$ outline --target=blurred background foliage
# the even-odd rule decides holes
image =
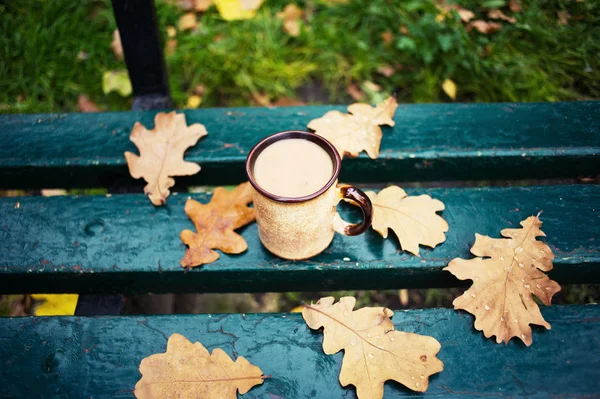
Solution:
[[[600,1],[586,0],[524,1],[520,10],[513,12],[512,2],[500,0],[462,0],[460,6],[474,13],[473,18],[500,23],[501,29],[483,34],[462,21],[457,10],[444,11],[437,0],[355,0],[341,1],[311,0],[295,2],[303,12],[297,37],[284,31],[282,18],[276,17],[290,1],[266,0],[251,20],[225,21],[214,6],[197,15],[197,25],[183,29],[179,22],[185,12],[180,5],[187,0],[157,0],[158,18],[165,45],[171,90],[177,107],[288,104],[295,100],[311,103],[346,103],[359,97],[372,103],[394,91],[401,102],[437,102],[452,101],[442,90],[442,82],[450,78],[458,88],[456,101],[550,101],[596,99],[600,97]],[[82,93],[104,110],[127,110],[132,104],[131,96],[123,97],[114,92],[103,94],[102,77],[105,72],[125,69],[124,61],[116,58],[111,49],[115,23],[109,1],[27,0],[0,3],[0,24],[3,35],[0,51],[0,112],[66,112],[78,110],[77,99]],[[498,8],[515,23],[489,18],[488,12]]]

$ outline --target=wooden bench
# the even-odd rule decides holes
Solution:
[[[600,185],[560,184],[537,186],[408,189],[409,193],[427,193],[447,204],[443,214],[450,225],[446,242],[432,250],[422,248],[422,259],[399,251],[396,239],[384,240],[372,231],[361,237],[337,236],[326,252],[305,262],[290,262],[271,256],[260,246],[255,224],[240,230],[250,248],[239,256],[222,255],[219,261],[185,273],[178,264],[184,252],[178,233],[191,225],[182,208],[188,194],[172,195],[166,207],[154,208],[141,192],[142,183],[129,178],[123,152],[135,149],[127,137],[136,119],[150,127],[155,111],[94,114],[0,116],[0,188],[85,187],[135,185],[141,193],[93,196],[0,198],[0,293],[67,292],[87,293],[292,291],[456,286],[462,284],[443,269],[453,257],[467,257],[476,232],[498,237],[500,231],[541,210],[546,239],[556,256],[550,276],[561,284],[600,283],[600,240],[597,221],[600,214]],[[326,356],[321,351],[321,335],[309,331],[299,314],[193,315],[188,316],[3,318],[0,322],[0,397],[131,397],[141,358],[165,350],[167,337],[175,331],[210,348],[221,347],[231,355],[242,354],[274,377],[244,396],[251,398],[329,398],[355,394],[336,383],[342,355]],[[545,104],[417,105],[401,106],[395,115],[396,127],[385,129],[379,159],[362,157],[344,160],[344,181],[378,187],[391,181],[573,178],[600,172],[600,102]],[[447,309],[398,311],[393,319],[398,329],[430,335],[441,341],[444,371],[433,378],[425,396],[474,395],[585,397],[600,393],[600,306],[553,306],[541,310],[553,330],[534,329],[534,344],[528,348],[518,342],[500,346],[474,329],[472,315]],[[177,179],[181,185],[234,184],[244,180],[243,165],[247,151],[262,137],[282,129],[303,129],[308,121],[335,107],[210,109],[185,112],[189,123],[205,123],[210,135],[188,153],[187,159],[201,163],[203,170],[193,177]],[[398,384],[388,383],[385,397],[401,397],[412,393]],[[207,202],[210,194],[192,194],[192,198]],[[341,204],[345,218],[355,210]]]
[[[443,215],[450,225],[446,242],[434,249],[421,249],[422,258],[398,251],[396,238],[385,240],[372,231],[361,237],[336,237],[326,252],[308,261],[292,262],[273,257],[260,246],[255,225],[240,229],[250,248],[239,256],[222,255],[219,261],[185,273],[179,265],[185,249],[178,236],[181,229],[193,227],[182,209],[188,194],[171,195],[166,207],[154,208],[142,193],[143,183],[130,178],[123,153],[135,149],[128,136],[136,120],[152,127],[155,112],[138,110],[169,107],[170,99],[152,0],[131,2],[113,1],[136,99],[133,112],[92,114],[0,115],[0,189],[107,187],[112,195],[92,196],[0,198],[0,294],[31,292],[101,294],[176,292],[243,292],[446,287],[464,284],[442,269],[455,257],[468,257],[476,232],[498,237],[499,232],[542,210],[546,239],[556,256],[550,277],[562,284],[600,283],[600,185],[566,184],[564,180],[597,175],[600,171],[600,103],[408,105],[398,108],[395,128],[385,128],[379,159],[345,159],[341,181],[379,188],[391,182],[484,181],[489,185],[472,188],[413,188],[410,193],[427,193],[447,204]],[[0,319],[0,398],[131,398],[141,358],[165,350],[167,338],[175,331],[212,349],[219,346],[231,356],[242,355],[272,377],[242,397],[277,399],[355,397],[354,389],[343,389],[337,381],[343,355],[326,356],[321,349],[322,335],[309,330],[299,314],[29,317]],[[393,320],[399,330],[434,336],[442,345],[439,355],[445,370],[432,378],[424,397],[474,396],[595,397],[600,391],[600,306],[547,306],[541,311],[553,329],[535,328],[532,347],[515,341],[500,346],[474,329],[472,315],[447,309],[397,311]],[[185,156],[203,167],[198,175],[177,179],[178,186],[238,184],[245,179],[243,166],[247,152],[260,138],[281,130],[305,129],[308,122],[330,110],[344,107],[315,106],[311,107],[214,109],[185,111],[188,123],[203,123],[210,134]],[[553,179],[553,185],[496,187],[492,180]],[[396,383],[387,383],[385,398],[418,395]],[[136,187],[138,194],[118,194],[125,187]],[[210,194],[192,194],[192,198],[207,202]],[[351,218],[353,210],[341,205],[342,216]]]

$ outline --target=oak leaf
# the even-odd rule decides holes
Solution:
[[[445,206],[442,202],[427,195],[413,196],[408,197],[404,190],[397,186],[390,186],[381,190],[378,194],[372,191],[366,192],[373,205],[373,213],[372,228],[381,234],[383,238],[387,238],[389,229],[393,230],[397,237],[403,250],[407,251],[419,256],[419,244],[433,247],[445,241],[445,233],[449,227],[447,222],[435,212],[444,210]]]
[[[304,15],[304,11],[298,7],[295,3],[287,4],[282,12],[277,13],[277,18],[283,20],[283,30],[290,35],[295,37],[300,34],[300,23]]]
[[[120,36],[119,30],[115,29],[113,33],[113,39],[111,43],[111,47],[114,54],[117,60],[122,60],[124,56],[124,53]]]
[[[227,21],[249,19],[253,18],[262,4],[264,0],[213,0],[221,17]]]
[[[532,331],[529,324],[541,325],[550,330],[550,325],[543,318],[533,296],[534,295],[546,305],[550,305],[552,296],[561,289],[556,282],[551,280],[543,273],[551,270],[554,256],[549,246],[535,238],[546,235],[540,229],[542,223],[538,216],[532,216],[521,222],[522,229],[505,229],[500,232],[504,238],[497,239],[476,234],[476,239],[471,251],[477,258],[467,260],[459,258],[453,259],[445,269],[461,280],[472,279],[474,284],[462,295],[456,298],[453,303],[455,309],[463,309],[475,315],[475,328],[483,332],[487,339],[495,334],[497,343],[507,342],[513,337],[519,337],[528,347],[532,342]]]
[[[180,17],[180,18],[178,22],[178,26],[179,30],[183,31],[186,30],[192,30],[197,28],[198,24],[196,14],[192,12],[189,12]]]
[[[516,24],[516,18],[505,15],[501,10],[497,9],[490,9],[488,13],[488,18],[495,19],[500,19],[508,22],[512,24]]]
[[[311,329],[324,328],[323,351],[329,355],[345,350],[339,381],[343,387],[351,384],[356,387],[358,399],[379,399],[383,397],[384,383],[388,380],[394,380],[415,391],[423,392],[427,390],[429,376],[443,370],[443,364],[436,356],[440,349],[440,343],[432,337],[398,331],[395,330],[391,318],[393,313],[390,309],[379,307],[369,307],[353,310],[356,302],[355,297],[343,297],[335,305],[333,296],[319,299],[316,304],[306,305],[302,312],[304,320]]]
[[[189,268],[216,261],[220,255],[212,249],[218,249],[225,253],[238,254],[247,249],[247,243],[235,230],[255,220],[255,210],[247,206],[252,200],[252,188],[249,182],[240,184],[232,192],[218,186],[214,191],[211,201],[206,205],[189,198],[185,205],[185,212],[195,225],[197,233],[187,230],[183,230],[180,235],[181,240],[189,247],[181,261],[183,267]]]
[[[131,176],[137,179],[143,177],[147,183],[144,190],[154,205],[164,205],[170,193],[169,188],[176,184],[172,176],[194,175],[201,169],[197,163],[183,161],[183,157],[187,148],[195,145],[200,138],[208,134],[203,124],[196,124],[187,126],[184,114],[178,114],[174,111],[169,113],[158,113],[155,117],[155,127],[151,130],[146,129],[140,122],[136,122],[130,135],[130,140],[139,148],[140,156],[130,152],[124,152]]]
[[[308,128],[315,130],[315,134],[322,136],[335,146],[342,157],[346,154],[356,158],[361,151],[365,150],[371,159],[378,158],[380,144],[382,136],[382,131],[379,125],[395,126],[395,123],[392,118],[399,104],[394,97],[389,97],[375,107],[361,103],[355,103],[348,106],[349,115],[338,111],[329,111],[322,117],[309,121]]]
[[[500,30],[503,27],[500,23],[481,20],[474,20],[467,25],[467,31],[471,31],[473,28],[477,30],[481,33],[486,34],[493,33]]]
[[[139,369],[143,377],[136,383],[134,393],[137,399],[162,398],[237,398],[236,392],[243,394],[248,392],[253,386],[262,384],[264,377],[260,368],[251,364],[248,360],[241,356],[237,357],[235,363],[221,348],[215,348],[211,354],[200,342],[192,343],[182,335],[176,333],[169,336],[166,353],[155,354],[145,358],[141,361]]]
[[[112,71],[107,71],[103,73],[102,88],[104,95],[114,91],[123,97],[128,97],[132,92],[132,87],[127,70],[116,70]]]
[[[442,84],[442,88],[445,93],[453,100],[457,99],[456,98],[457,92],[457,87],[454,81],[451,81],[453,80],[447,78]]]

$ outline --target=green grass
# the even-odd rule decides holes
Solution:
[[[213,7],[199,17],[201,26],[195,31],[178,32],[176,52],[167,58],[172,94],[178,108],[184,106],[194,87],[200,83],[207,88],[202,106],[251,105],[253,92],[265,95],[273,101],[281,97],[296,97],[299,89],[308,85],[319,88],[324,95],[321,102],[340,103],[351,101],[346,92],[347,84],[371,81],[383,86],[382,93],[366,91],[369,100],[374,101],[394,91],[402,102],[429,102],[450,101],[441,89],[442,82],[449,77],[458,85],[458,101],[550,101],[600,98],[600,1],[526,1],[522,12],[514,14],[505,6],[503,12],[517,18],[517,24],[503,23],[503,30],[489,35],[467,30],[456,14],[437,22],[438,11],[434,0],[350,0],[347,4],[331,5],[324,1],[297,1],[307,12],[307,20],[297,38],[283,33],[281,21],[274,16],[290,1],[267,0],[253,20],[225,22]],[[131,107],[132,98],[123,98],[114,93],[103,94],[101,84],[104,71],[126,68],[124,62],[116,60],[110,48],[115,23],[109,1],[30,0],[0,3],[0,25],[3,39],[0,45],[0,113],[77,111],[77,96],[84,93],[106,110],[125,110]],[[182,13],[174,4],[158,1],[159,24],[166,41],[166,26],[175,26]],[[502,0],[482,2],[466,0],[459,3],[476,13],[476,18],[485,18],[487,11],[481,4],[505,4]],[[377,68],[385,64],[396,66],[399,71],[389,78],[379,74]],[[567,10],[571,16],[568,26],[558,24],[557,12]],[[393,31],[393,40],[386,44],[380,37],[386,31]],[[409,35],[399,33],[400,25],[408,29]],[[78,59],[79,52],[87,53],[88,59]]]

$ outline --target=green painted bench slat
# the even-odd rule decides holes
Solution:
[[[600,241],[598,235],[598,219],[600,215],[600,185],[562,185],[560,186],[441,189],[408,189],[409,194],[428,194],[443,201],[447,205],[443,215],[450,225],[446,242],[434,249],[421,248],[422,258],[399,252],[396,238],[384,240],[373,230],[361,237],[336,236],[332,245],[322,254],[307,261],[292,262],[273,257],[260,244],[255,223],[241,230],[250,247],[246,253],[236,256],[224,255],[216,262],[185,273],[178,264],[186,249],[178,237],[182,229],[193,227],[183,210],[187,195],[171,196],[166,207],[154,208],[143,194],[105,196],[0,198],[0,241],[4,245],[0,260],[0,293],[42,292],[224,292],[307,291],[329,289],[371,289],[456,286],[461,282],[442,270],[453,257],[468,257],[476,232],[498,237],[501,228],[518,227],[520,221],[541,211],[548,242],[556,256],[551,277],[563,284],[600,282]],[[343,203],[340,207],[345,218],[358,217],[358,210]],[[207,203],[209,195],[198,194],[191,197]]]
[[[337,381],[343,353],[328,356],[322,353],[322,334],[308,330],[300,314],[205,315],[85,318],[81,317],[26,318],[3,319],[0,325],[0,397],[5,398],[131,398],[133,387],[140,377],[138,366],[143,357],[166,351],[166,339],[174,332],[182,334],[193,342],[200,341],[210,350],[220,347],[231,356],[243,356],[273,377],[241,398],[292,399],[356,398],[354,388],[343,389]],[[542,314],[552,327],[551,331],[535,326],[531,348],[513,340],[506,346],[484,338],[482,333],[473,329],[473,316],[448,309],[411,310],[395,313],[393,320],[398,330],[433,336],[442,344],[439,357],[444,363],[444,370],[431,379],[428,391],[424,394],[417,394],[394,382],[386,382],[384,398],[418,397],[437,398],[458,395],[462,397],[481,397],[486,396],[547,398],[554,397],[597,397],[600,390],[600,305],[581,306],[554,306],[542,309]]]
[[[385,127],[379,160],[371,160],[364,154],[358,158],[344,161],[342,179],[364,182],[535,178],[558,178],[594,175],[600,172],[600,102],[572,102],[568,103],[529,103],[401,105],[396,112],[394,128]],[[137,151],[127,137],[138,119],[148,127],[152,126],[155,111],[87,114],[0,115],[0,188],[93,187],[143,184],[128,176],[123,151]],[[258,140],[277,131],[306,128],[307,122],[333,109],[345,110],[345,106],[309,106],[277,108],[228,108],[185,111],[188,123],[204,122],[210,135],[188,152],[187,159],[201,164],[203,170],[195,176],[177,179],[178,184],[235,184],[245,179],[243,165],[247,153]]]

